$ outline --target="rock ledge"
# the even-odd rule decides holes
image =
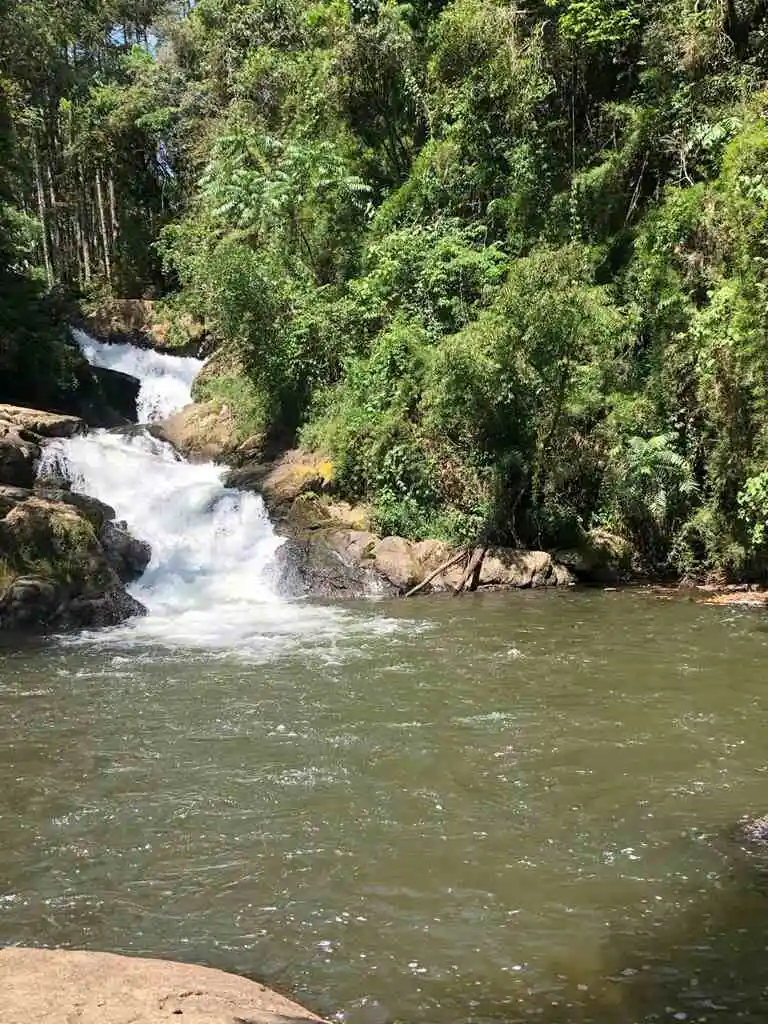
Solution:
[[[0,949],[0,984],[3,1024],[158,1024],[180,1021],[187,1024],[325,1024],[304,1007],[257,983],[207,967],[105,953],[21,948]]]

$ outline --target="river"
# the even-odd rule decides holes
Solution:
[[[559,591],[362,602],[344,607],[279,600],[270,589],[269,561],[278,543],[259,498],[225,490],[213,466],[189,466],[147,435],[98,434],[53,445],[48,457],[66,465],[76,485],[109,501],[154,548],[153,562],[133,591],[151,613],[114,630],[7,645],[2,652],[0,740],[0,943],[44,944],[148,954],[206,963],[255,977],[351,1024],[466,1022],[477,1024],[766,1020],[766,860],[742,852],[725,834],[740,814],[768,810],[765,728],[767,625],[760,611],[700,605],[638,591]],[[187,381],[195,367],[173,362],[147,376]],[[161,386],[145,415],[159,415],[180,402]],[[115,359],[119,353],[91,351],[91,359]]]

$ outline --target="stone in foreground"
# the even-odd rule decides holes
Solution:
[[[157,1024],[179,1021],[185,1024],[324,1024],[306,1009],[260,984],[207,967],[104,953],[20,948],[0,949],[0,986],[3,1024]]]

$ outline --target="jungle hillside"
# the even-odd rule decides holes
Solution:
[[[190,323],[201,325],[211,359],[197,386],[197,398],[227,402],[241,435],[327,453],[337,494],[369,505],[379,533],[551,549],[577,546],[591,529],[610,531],[631,542],[639,571],[679,578],[761,579],[768,567],[768,7],[762,0],[416,0],[409,4],[380,0],[0,0],[0,400],[59,407],[78,382],[66,326],[73,313],[121,296],[153,299],[180,345]]]

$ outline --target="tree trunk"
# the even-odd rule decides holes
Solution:
[[[474,551],[465,571],[458,585],[454,591],[454,596],[458,596],[466,589],[473,591],[477,588],[479,574],[485,555],[487,551],[487,547],[477,547]]]
[[[107,230],[107,226],[101,174],[99,167],[97,166],[95,171],[96,193],[99,221],[103,251],[103,256],[104,268],[107,281],[111,283],[112,279],[111,257],[110,250],[110,242]]]
[[[48,283],[51,287],[54,281],[48,235],[48,229],[43,184],[41,172],[39,153],[36,140],[33,135],[32,143],[33,159],[33,168],[38,207],[38,214],[41,224],[42,249],[44,264]]]
[[[108,188],[111,226],[110,230],[113,254],[116,250],[116,246],[118,235],[118,225],[114,176],[110,168],[108,179]]]
[[[77,207],[77,222],[79,226],[79,231],[84,282],[89,283],[92,277],[92,264],[90,230],[88,211],[89,192],[82,164],[78,160],[78,178],[80,189],[80,197]]]

